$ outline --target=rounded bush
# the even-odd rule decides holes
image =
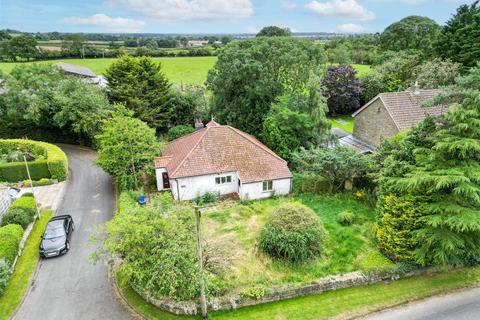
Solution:
[[[167,134],[167,140],[170,141],[174,140],[186,135],[194,132],[195,130],[193,127],[184,125],[177,125],[169,130]]]
[[[337,217],[337,221],[342,225],[346,226],[351,225],[353,224],[355,219],[355,215],[353,212],[349,211],[343,211],[339,213]]]
[[[29,215],[31,214],[23,208],[12,208],[8,210],[8,212],[3,216],[2,221],[2,226],[10,225],[11,224],[15,224],[19,225],[25,230],[32,221],[33,223],[33,215]]]
[[[27,192],[23,193],[21,197],[32,197],[33,199],[34,195],[32,192],[31,192]]]
[[[18,253],[18,248],[22,238],[23,234],[23,230],[21,226],[14,224],[8,225],[0,228],[0,259],[4,259],[6,263],[10,266],[13,262]]]
[[[277,207],[268,221],[261,231],[259,245],[261,250],[273,257],[286,260],[293,263],[299,263],[320,255],[322,251],[325,234],[323,224],[319,217],[310,208],[298,203],[288,203]]]
[[[32,197],[20,197],[13,202],[9,210],[20,208],[27,212],[29,216],[33,217],[35,215],[36,211],[35,199]]]

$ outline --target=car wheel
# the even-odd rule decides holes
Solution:
[[[67,253],[70,249],[70,245],[68,241],[66,244],[66,251]]]
[[[75,226],[73,222],[72,223],[72,231],[76,230],[75,229]]]

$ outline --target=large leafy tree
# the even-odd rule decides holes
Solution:
[[[465,68],[474,67],[479,60],[480,54],[480,41],[477,40],[480,38],[480,6],[478,0],[469,5],[463,4],[458,8],[456,13],[445,25],[438,40],[435,45],[436,51],[440,57],[461,63]]]
[[[129,112],[118,112],[109,120],[104,123],[100,132],[96,137],[99,153],[98,164],[107,172],[115,177],[123,189],[139,188],[139,176],[148,171],[152,164],[153,158],[160,153],[160,146],[156,137],[154,129],[149,128],[147,124],[138,119],[133,118],[129,116]]]
[[[4,41],[1,49],[4,51],[1,56],[7,56],[13,61],[17,61],[18,58],[22,58],[28,60],[36,57],[38,51],[36,47],[37,42],[33,36],[27,35],[18,35],[20,36],[15,36],[8,40]]]
[[[97,86],[86,83],[78,78],[64,75],[62,70],[43,65],[26,65],[14,68],[7,78],[8,84],[8,90],[0,96],[0,103],[4,109],[4,120],[14,125],[22,120],[27,120],[36,126],[46,128],[60,128],[77,135],[82,139],[91,140],[98,131],[102,121],[109,118],[114,108],[109,102],[103,90]]]
[[[415,16],[410,16],[394,23],[387,27],[380,37],[380,42],[383,48],[387,50],[392,50],[399,51],[397,50],[415,49],[427,53],[431,51],[433,43],[437,37],[440,31],[440,26],[433,20],[427,17]]]
[[[304,94],[308,87],[312,75],[320,73],[320,68],[325,60],[323,48],[310,41],[288,37],[260,37],[255,39],[230,43],[225,49],[220,52],[215,66],[209,73],[206,86],[212,91],[211,106],[211,113],[221,122],[230,124],[242,130],[258,136],[262,130],[263,122],[270,110],[272,103],[276,101],[277,97],[287,94]]]
[[[433,60],[428,61],[416,68],[416,79],[421,88],[426,89],[433,89],[450,85],[454,83],[455,79],[459,74],[461,65],[448,60],[444,61],[438,58]]]
[[[291,30],[288,28],[283,28],[276,26],[268,26],[263,28],[258,32],[256,36],[259,37],[263,36],[268,37],[282,37],[291,36]]]
[[[315,146],[318,140],[314,130],[314,123],[311,117],[307,114],[289,109],[291,103],[292,97],[288,96],[279,97],[279,102],[274,104],[269,114],[266,118],[263,124],[263,130],[262,137],[263,142],[279,155],[286,159],[290,159],[291,153],[297,150],[301,147],[310,147]]]
[[[136,58],[125,55],[110,65],[105,72],[105,76],[109,84],[108,94],[109,98],[112,103],[122,103],[133,112],[134,116],[145,122],[151,127],[157,129],[157,131],[164,132],[168,129],[171,113],[169,101],[171,97],[170,84],[162,71],[160,63],[155,63],[153,59],[146,57]]]
[[[201,119],[207,117],[207,101],[205,95],[205,91],[203,87],[192,86],[188,86],[180,90],[173,89],[171,98],[169,101],[171,111],[170,126],[184,125],[191,126],[194,124],[194,119]]]
[[[329,114],[334,115],[351,113],[360,107],[360,98],[361,92],[360,81],[356,76],[357,72],[351,65],[341,65],[339,66],[329,67],[323,79],[322,83],[327,96],[328,110]]]

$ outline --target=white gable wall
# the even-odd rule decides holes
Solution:
[[[236,172],[226,172],[228,173],[206,175],[182,178],[174,179],[170,180],[172,192],[175,200],[193,200],[202,195],[208,192],[218,195],[224,195],[234,193],[238,193],[238,176]],[[217,177],[223,177],[226,176],[231,176],[231,183],[216,184],[215,179]],[[157,184],[158,182],[158,175],[157,177]]]
[[[274,195],[288,195],[291,191],[291,179],[289,178],[283,179],[273,180],[273,191],[263,191],[263,182],[257,182],[253,183],[241,184],[239,195],[241,199],[250,200],[268,198]]]

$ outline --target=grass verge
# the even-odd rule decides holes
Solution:
[[[21,301],[28,286],[38,261],[39,255],[38,247],[41,240],[41,236],[45,229],[47,223],[52,216],[52,211],[45,211],[36,223],[29,237],[26,242],[23,252],[17,263],[17,264],[3,295],[0,299],[0,320],[9,319]]]
[[[420,276],[404,279],[389,283],[383,283],[334,291],[287,300],[230,311],[211,313],[209,318],[218,320],[231,319],[247,320],[270,319],[309,320],[330,319],[334,317],[343,318],[350,318],[404,303],[429,297],[435,295],[441,294],[466,287],[475,286],[480,283],[480,267],[472,267],[443,272],[425,276]],[[198,319],[194,317],[185,317],[172,315],[164,312],[146,302],[131,289],[128,284],[124,283],[119,286],[130,305],[138,312],[148,319],[169,320]]]

